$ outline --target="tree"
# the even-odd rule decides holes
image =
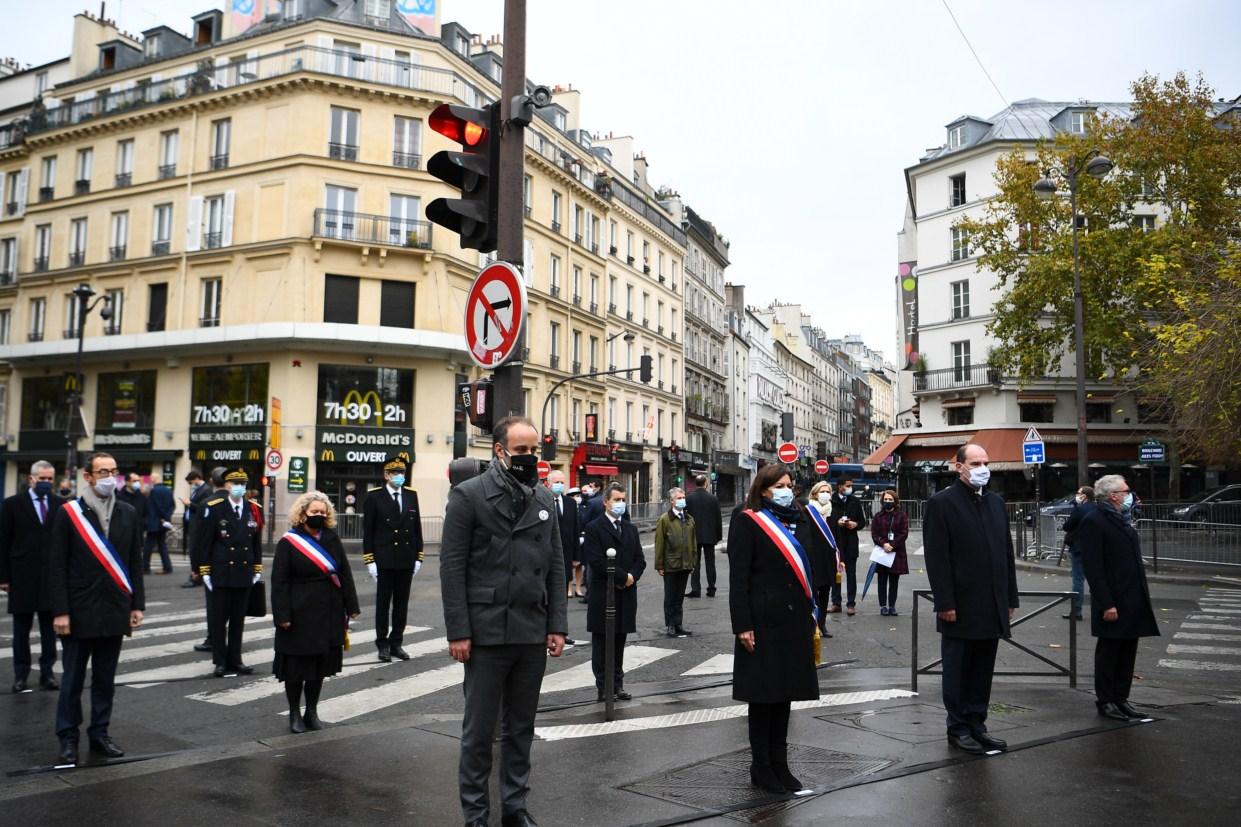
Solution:
[[[996,273],[1001,290],[988,331],[999,340],[991,364],[1023,382],[1072,371],[1073,313],[1072,213],[1067,197],[1040,201],[1033,184],[1051,170],[1081,169],[1096,152],[1113,160],[1115,170],[1100,181],[1082,172],[1078,177],[1079,236],[1088,378],[1132,387],[1141,401],[1143,416],[1169,422],[1174,452],[1213,463],[1234,462],[1241,456],[1241,164],[1241,108],[1218,101],[1205,81],[1180,74],[1166,82],[1146,75],[1133,84],[1130,117],[1122,119],[1100,114],[1082,135],[1062,134],[1031,149],[1018,148],[996,164],[997,194],[982,217],[958,222],[979,255],[979,265]]]

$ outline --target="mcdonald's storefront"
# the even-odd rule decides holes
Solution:
[[[188,447],[192,465],[202,468],[204,473],[217,466],[245,469],[250,478],[252,488],[256,488],[263,473],[263,460],[267,443],[268,382],[270,367],[266,362],[257,364],[201,366],[193,368]]]

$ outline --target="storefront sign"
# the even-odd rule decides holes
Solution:
[[[593,443],[598,441],[598,427],[599,413],[587,413],[585,416],[585,441],[589,443]]]
[[[415,372],[411,369],[366,366],[320,365],[318,377],[318,403],[317,424],[321,426],[350,426],[389,429],[409,429],[412,423]]]
[[[98,449],[149,448],[153,446],[153,429],[157,372],[151,370],[130,372],[100,374],[98,378],[98,393],[95,417],[94,447]]]
[[[266,435],[269,364],[248,364],[199,367],[193,370],[189,442],[191,462],[218,463],[261,462],[267,445]]]
[[[289,470],[287,484],[287,491],[291,494],[298,494],[305,493],[308,489],[308,471],[309,461],[307,457],[289,457]]]
[[[316,459],[322,463],[373,464],[381,465],[390,458],[401,455],[411,463],[414,458],[414,429],[408,428],[319,427],[316,436]]]

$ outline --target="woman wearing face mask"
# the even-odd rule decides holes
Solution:
[[[683,627],[683,604],[689,576],[697,564],[698,549],[694,518],[686,511],[687,503],[686,494],[682,488],[672,488],[669,493],[670,509],[662,515],[657,522],[655,532],[655,569],[663,579],[665,632],[668,637],[679,638],[688,637],[691,633]]]
[[[289,728],[294,733],[322,729],[317,707],[324,678],[341,670],[348,619],[357,618],[360,610],[351,570],[339,537],[334,531],[335,513],[328,496],[313,490],[300,496],[291,509],[289,531],[280,539],[275,552],[271,577],[271,606],[276,629],[273,674],[284,683],[289,706]],[[304,688],[305,712],[300,706]]]
[[[908,574],[906,543],[908,535],[908,516],[898,508],[899,499],[894,489],[882,492],[880,512],[874,516],[871,525],[872,542],[888,552],[895,552],[895,557],[891,566],[876,565],[878,579],[878,596],[881,607],[880,614],[886,616],[897,616],[896,605],[899,576]]]
[[[790,771],[787,760],[787,736],[791,702],[819,698],[815,658],[816,608],[813,596],[813,575],[808,551],[816,530],[804,509],[795,502],[791,476],[783,465],[769,464],[758,470],[746,501],[746,510],[734,517],[728,544],[731,623],[735,636],[733,698],[749,703],[748,726],[752,755],[751,782],[769,793],[796,792],[803,786]]]
[[[827,607],[830,603],[832,587],[836,584],[839,573],[845,569],[831,526],[831,484],[826,481],[819,481],[810,489],[809,506],[806,512],[816,530],[809,549],[812,564],[816,602],[821,607]],[[821,610],[819,621],[820,632],[825,637],[832,637],[827,628],[827,613]]]

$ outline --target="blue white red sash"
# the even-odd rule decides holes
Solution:
[[[779,549],[794,572],[811,604],[812,612],[817,622],[818,610],[813,594],[811,568],[807,554],[797,539],[787,527],[766,509],[758,512],[747,509],[744,513],[750,516]]]
[[[313,538],[290,530],[283,537],[323,572],[328,575],[333,584],[338,588],[342,587],[335,564],[330,556]]]
[[[805,509],[810,515],[815,525],[823,535],[834,553],[839,554],[839,550],[837,544],[831,531],[823,517],[812,504]]]
[[[115,549],[107,539],[99,533],[86,517],[80,500],[72,500],[64,506],[75,529],[81,539],[120,590],[128,595],[133,595],[133,589],[127,569]]]

